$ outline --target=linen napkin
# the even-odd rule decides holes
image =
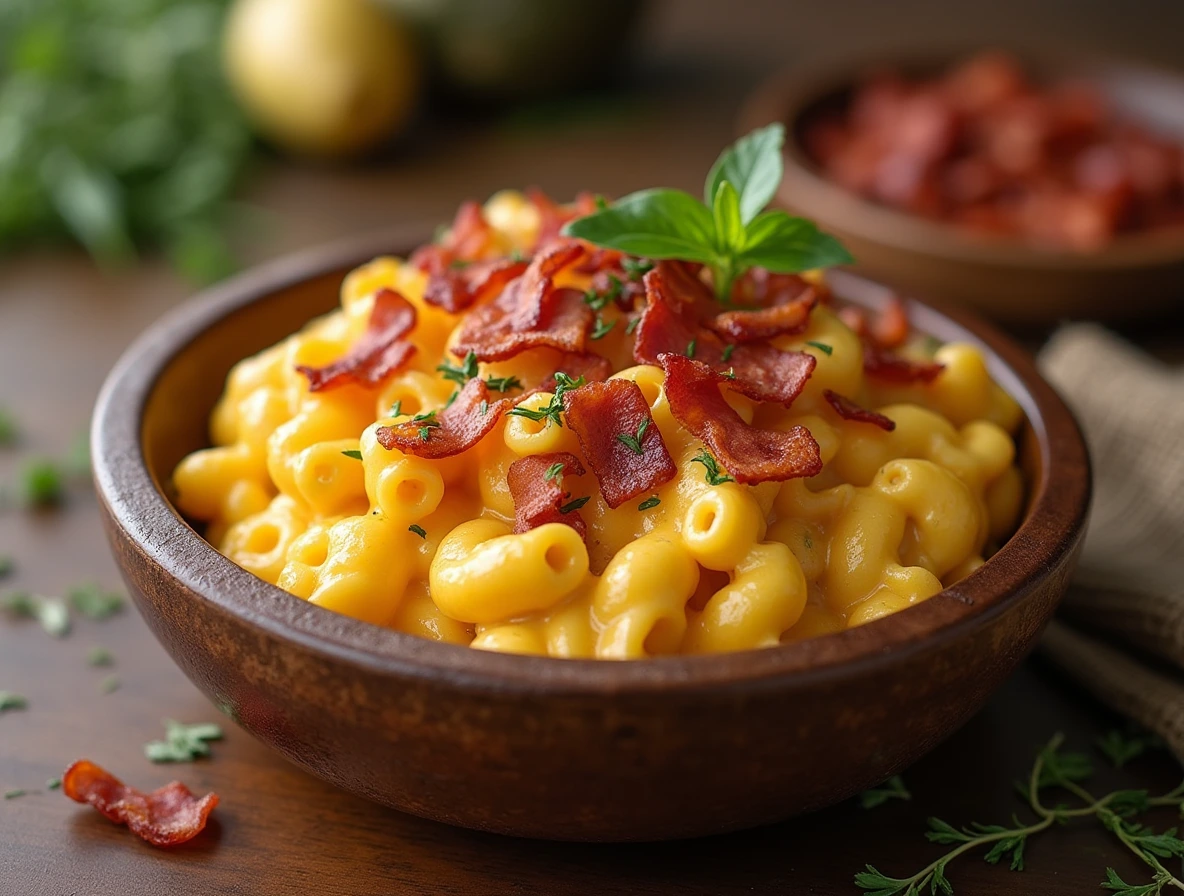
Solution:
[[[1047,379],[1058,388],[1078,417],[1090,448],[1094,470],[1094,499],[1079,568],[1056,620],[1051,623],[1041,644],[1042,653],[1109,706],[1160,735],[1178,756],[1184,757],[1184,368],[1172,369],[1156,362],[1107,331],[1093,324],[1074,324],[1060,330],[1040,354],[1039,364]]]

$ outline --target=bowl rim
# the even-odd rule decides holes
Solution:
[[[448,682],[485,692],[582,695],[744,687],[808,687],[862,674],[957,638],[1023,601],[1076,550],[1083,534],[1090,495],[1089,461],[1083,437],[1069,409],[1039,374],[1027,353],[997,330],[961,309],[939,309],[906,299],[911,317],[922,332],[936,324],[986,348],[993,374],[1023,406],[1040,448],[1043,475],[1019,529],[979,570],[921,604],[860,627],[772,648],[706,656],[677,656],[622,662],[502,654],[430,641],[323,610],[254,576],[216,551],[174,510],[146,465],[141,438],[145,408],[156,383],[177,354],[207,330],[249,304],[314,277],[343,272],[370,259],[420,244],[425,227],[382,232],[296,253],[251,269],[203,292],[169,312],[132,342],[108,375],[96,403],[91,430],[91,448],[97,497],[117,537],[165,576],[261,633],[289,641],[304,651],[380,674]],[[891,292],[851,274],[839,273],[852,286]]]
[[[1184,262],[1184,225],[1146,232],[1121,234],[1100,250],[1087,253],[1035,247],[1014,238],[964,233],[950,225],[923,218],[867,199],[823,177],[796,137],[798,120],[821,98],[850,87],[862,72],[877,67],[906,68],[946,64],[979,50],[1000,49],[1025,60],[1058,69],[1067,75],[1120,71],[1175,84],[1184,96],[1184,73],[1165,67],[1126,59],[1116,55],[1061,46],[1049,49],[1021,41],[953,41],[943,45],[903,45],[893,49],[858,49],[828,56],[812,56],[788,65],[760,83],[743,103],[736,124],[740,134],[773,122],[786,123],[787,138],[782,154],[786,172],[777,192],[782,202],[811,214],[826,208],[818,223],[892,249],[964,263],[1055,272],[1133,269]]]

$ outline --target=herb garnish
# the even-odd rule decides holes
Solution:
[[[0,713],[13,710],[26,709],[28,705],[27,698],[12,692],[0,690]]]
[[[562,371],[557,371],[554,375],[556,385],[550,402],[542,408],[532,409],[519,406],[513,408],[508,412],[508,416],[519,416],[536,422],[547,421],[562,428],[562,421],[560,416],[563,410],[562,398],[564,393],[584,386],[587,382],[583,376],[573,379]]]
[[[475,378],[478,374],[478,364],[475,352],[469,351],[459,365],[455,365],[445,362],[437,366],[436,370],[446,379],[454,382],[463,387],[469,380]]]
[[[590,338],[593,340],[601,339],[611,331],[615,325],[616,320],[604,321],[598,314],[594,320],[594,325],[590,333]]]
[[[479,405],[478,410],[480,416],[485,416],[488,411],[488,403],[486,400],[482,400]]]
[[[388,416],[393,417],[397,417],[402,415],[402,401],[401,399],[394,402],[391,406],[388,412]]]
[[[649,416],[643,418],[637,429],[636,434],[617,434],[615,439],[627,447],[630,451],[639,456],[644,455],[644,450],[642,445],[642,441],[651,421]]]
[[[657,506],[661,503],[660,499],[656,496],[652,496],[645,500],[638,505],[638,511],[645,511],[653,508]]]
[[[27,791],[23,789],[17,788],[18,789],[7,790],[3,795],[5,800],[17,798],[27,795]]]
[[[590,500],[590,496],[586,496],[574,499],[560,507],[560,512],[566,514],[580,509]]]
[[[59,598],[21,592],[16,592],[0,598],[0,607],[16,616],[36,619],[44,630],[53,637],[63,637],[70,632],[69,612],[65,601]]]
[[[13,416],[8,412],[0,407],[0,446],[6,447],[13,445],[17,442],[19,435],[19,429]]]
[[[639,280],[647,273],[655,267],[654,262],[648,259],[640,258],[634,258],[626,256],[621,260],[621,267],[624,273],[628,275],[631,280]]]
[[[60,788],[62,783],[60,778],[52,778],[47,781],[45,785],[46,789],[51,791],[56,790]]]
[[[485,381],[488,388],[494,391],[501,392],[507,392],[513,390],[522,388],[521,382],[516,376],[498,377],[489,376]]]
[[[584,294],[584,302],[595,311],[603,310],[607,305],[620,297],[623,291],[623,285],[619,278],[612,274],[608,275],[609,285],[607,290],[600,292],[590,289]]]
[[[824,343],[813,341],[806,341],[805,344],[813,347],[823,352],[829,356],[833,354],[833,346]]]
[[[144,754],[151,762],[186,762],[210,754],[209,741],[218,740],[223,737],[222,729],[216,724],[211,723],[188,725],[165,719],[164,723],[166,730],[165,740],[150,742],[144,746]]]
[[[911,799],[911,794],[905,787],[902,779],[898,774],[888,779],[879,786],[863,792],[859,797],[860,805],[865,809],[870,809],[882,805],[892,799],[898,799],[907,801]]]
[[[437,412],[434,410],[418,414],[412,417],[410,422],[421,424],[418,429],[418,434],[421,441],[426,442],[430,440],[430,433],[432,428],[439,428],[441,424],[436,419]]]
[[[426,539],[426,530],[417,524],[412,524],[408,527],[408,531],[412,532],[424,539]]]
[[[357,460],[362,460],[362,454],[360,450],[356,449],[348,449],[341,452],[342,455]]]
[[[47,506],[60,503],[64,494],[64,483],[61,469],[57,463],[47,458],[35,458],[24,465],[21,474],[21,495],[23,503],[29,506]]]
[[[108,667],[114,664],[114,658],[110,651],[105,648],[97,645],[89,650],[87,656],[87,664],[93,667]]]
[[[563,462],[559,462],[550,466],[544,474],[544,480],[547,481],[555,480],[563,474],[564,466],[565,466]]]
[[[122,610],[125,603],[124,597],[119,593],[105,590],[93,583],[88,583],[72,587],[67,592],[67,598],[74,609],[89,619],[96,620],[106,619]]]
[[[779,210],[761,211],[772,199],[783,176],[782,147],[786,133],[783,124],[773,124],[749,133],[723,152],[707,176],[703,203],[683,191],[668,189],[648,189],[625,196],[607,208],[567,223],[562,232],[602,246],[653,259],[671,258],[703,263],[711,268],[717,298],[728,301],[733,280],[749,268],[758,265],[776,273],[791,273],[850,262],[851,257],[839,242],[808,221]]]
[[[635,331],[641,320],[641,316],[637,315],[630,319],[625,328],[625,333],[630,335]]]
[[[15,568],[15,562],[11,556],[5,555],[0,555],[0,578],[3,578],[11,574]]]
[[[693,358],[696,352],[697,344],[697,339],[693,339],[688,344],[685,351],[686,357]]]
[[[714,457],[705,450],[698,455],[691,459],[691,462],[700,463],[705,467],[705,481],[712,486],[717,486],[729,482],[733,482],[732,478],[721,473],[718,463]]]
[[[1124,734],[1117,730],[1111,730],[1103,737],[1096,739],[1095,745],[1110,761],[1114,767],[1121,768],[1129,761],[1141,755],[1149,749],[1162,748],[1164,744],[1161,738],[1151,734],[1141,733]]]
[[[113,675],[109,675],[100,681],[99,688],[100,692],[104,694],[109,694],[119,689],[121,682],[117,676]]]
[[[721,354],[721,359],[724,363],[729,361],[736,347],[734,344],[726,344]]]

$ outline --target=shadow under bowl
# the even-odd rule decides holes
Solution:
[[[837,802],[902,770],[965,722],[1027,654],[1065,591],[1083,533],[1090,483],[1086,450],[1074,419],[1019,347],[959,310],[946,314],[912,301],[908,306],[914,325],[942,340],[968,340],[984,347],[993,376],[1021,403],[1028,418],[1018,442],[1031,498],[1017,533],[974,574],[922,604],[854,630],[766,650],[630,662],[578,661],[498,654],[435,643],[328,612],[260,580],[223,557],[183,520],[167,497],[171,470],[186,453],[207,445],[207,419],[233,363],[272,344],[335,305],[342,275],[375,255],[410,249],[413,241],[388,235],[282,260],[227,282],[177,309],[134,342],[109,376],[98,402],[91,435],[95,473],[107,534],[136,604],[156,636],[191,680],[229,717],[306,770],[355,793],[417,815],[470,828],[538,838],[597,841],[670,839],[722,832],[766,823]],[[846,300],[873,308],[886,300],[888,290],[850,275],[835,274],[834,287]]]
[[[1023,325],[1045,325],[1072,318],[1136,319],[1179,305],[1184,294],[1184,227],[1120,234],[1112,243],[1094,252],[1045,249],[1027,244],[1021,238],[978,234],[879,204],[827,179],[803,146],[803,131],[819,112],[842,105],[862,76],[871,70],[890,69],[913,75],[935,73],[983,48],[975,46],[937,49],[910,49],[807,61],[790,67],[761,85],[747,100],[738,119],[741,134],[774,121],[786,123],[785,172],[775,202],[840,238],[855,258],[860,272],[913,295],[970,306],[996,319]],[[1013,54],[1041,81],[1076,80],[1094,85],[1120,114],[1184,143],[1184,75],[1125,62],[1060,51],[1016,47]]]

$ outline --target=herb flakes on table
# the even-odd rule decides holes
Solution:
[[[21,592],[17,592],[0,597],[0,608],[17,617],[36,619],[43,629],[52,636],[60,638],[69,634],[71,627],[69,611],[65,602],[60,598]]]
[[[891,777],[877,787],[865,791],[860,795],[859,800],[861,807],[865,809],[871,809],[882,805],[891,800],[895,799],[907,801],[912,799],[911,794],[906,788],[899,774]]]
[[[0,690],[0,714],[9,711],[26,709],[28,705],[27,699],[21,695],[8,691]]]
[[[166,735],[164,740],[148,742],[144,747],[144,754],[150,761],[158,763],[173,762],[190,762],[197,758],[210,755],[209,741],[220,740],[223,736],[222,729],[217,724],[207,723],[187,725],[171,720],[165,720]]]
[[[67,592],[67,598],[74,609],[88,619],[99,621],[106,619],[120,612],[126,603],[125,598],[120,593],[104,589],[92,582],[71,587]]]

